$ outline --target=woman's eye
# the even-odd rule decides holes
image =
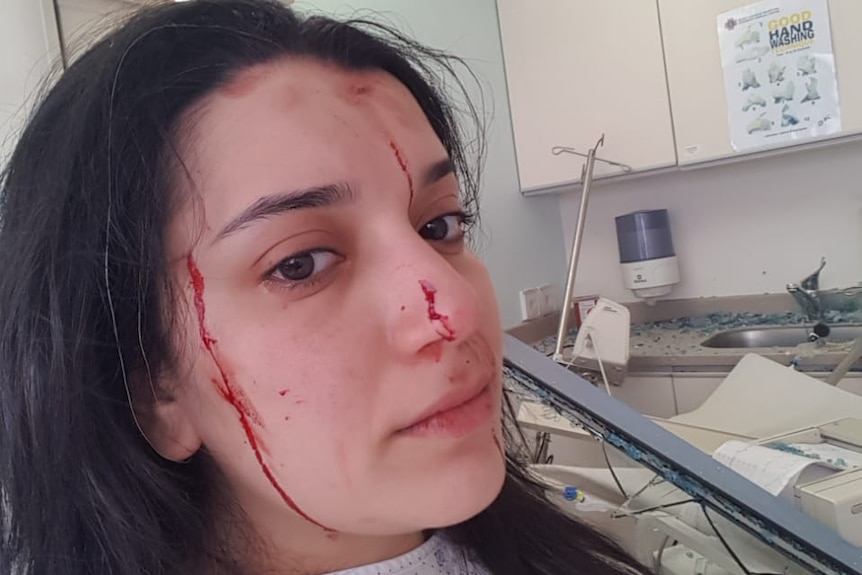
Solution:
[[[425,224],[419,231],[421,237],[429,241],[450,242],[460,241],[464,235],[464,227],[467,223],[468,217],[462,213],[455,213],[441,216],[434,219]]]
[[[333,252],[328,250],[311,250],[292,255],[279,262],[272,270],[270,274],[273,279],[294,283],[306,282],[326,270],[337,262],[340,257]]]

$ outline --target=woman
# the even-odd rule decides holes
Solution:
[[[492,286],[482,265],[464,244],[478,189],[452,109],[436,86],[433,63],[447,69],[449,60],[394,34],[321,18],[302,19],[278,3],[259,0],[201,0],[146,9],[75,61],[41,102],[17,145],[3,178],[0,297],[3,312],[0,459],[3,529],[0,572],[33,574],[326,573],[618,573],[639,569],[616,545],[557,511],[503,446],[500,326]]]

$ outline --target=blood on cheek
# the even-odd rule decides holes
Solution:
[[[233,385],[215,349],[216,339],[210,334],[206,325],[206,310],[204,298],[205,281],[191,253],[190,253],[187,258],[187,266],[190,276],[190,282],[192,287],[200,337],[203,344],[218,370],[221,382],[214,380],[220,394],[236,411],[244,433],[262,472],[287,506],[307,521],[325,530],[330,534],[335,532],[325,527],[304,513],[280,485],[263,457],[263,446],[254,429],[252,423],[262,427],[262,421],[242,391]]]

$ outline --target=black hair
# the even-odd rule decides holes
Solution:
[[[341,22],[319,16],[302,18],[275,0],[200,0],[146,7],[75,60],[38,103],[0,179],[0,315],[0,573],[35,575],[164,575],[182,573],[202,558],[217,556],[207,535],[213,494],[203,457],[178,464],[161,458],[147,443],[133,418],[132,396],[139,392],[126,375],[135,372],[160,373],[172,362],[164,306],[169,289],[162,233],[174,203],[175,148],[184,112],[244,69],[287,56],[307,56],[351,69],[387,71],[410,90],[453,161],[467,206],[474,204],[478,193],[478,157],[483,149],[446,93],[449,87],[462,87],[453,71],[459,60],[419,45],[387,27],[369,22]],[[449,530],[453,538],[478,555],[495,575],[584,573],[611,574],[640,568],[618,545],[549,504],[542,487],[527,474],[523,459],[510,453],[506,483],[496,501],[478,516]],[[481,126],[481,116],[467,104],[464,111]]]

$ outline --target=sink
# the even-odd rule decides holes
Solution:
[[[737,328],[719,332],[706,340],[700,345],[711,348],[758,348],[781,347],[793,347],[809,341],[809,337],[813,332],[813,324],[809,325],[783,326],[762,326]],[[829,336],[820,339],[829,342],[848,342],[862,336],[862,324],[840,324],[831,326]]]

